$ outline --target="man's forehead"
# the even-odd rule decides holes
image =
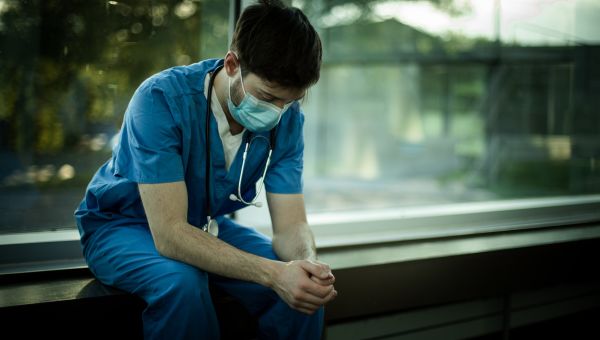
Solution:
[[[280,90],[293,91],[298,89],[296,89],[282,86],[275,82],[270,81],[266,79],[262,78],[257,75],[253,73],[249,73],[245,78],[247,79],[251,77],[255,85],[260,86],[262,89],[267,90],[282,91]]]
[[[247,77],[247,79],[252,81],[254,86],[261,91],[274,96],[286,96],[301,97],[306,91],[305,89],[301,89],[293,87],[285,87],[278,84],[259,77],[255,74],[251,73]]]

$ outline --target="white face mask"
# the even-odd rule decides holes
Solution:
[[[275,127],[279,122],[283,113],[290,107],[293,101],[285,105],[282,109],[273,104],[259,99],[245,91],[240,65],[240,74],[242,89],[244,93],[244,98],[237,107],[231,100],[231,78],[229,78],[229,82],[228,89],[229,93],[227,101],[229,110],[235,120],[251,132],[261,132],[268,131]]]

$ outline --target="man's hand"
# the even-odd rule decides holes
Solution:
[[[315,275],[311,275],[311,279],[315,282],[319,284],[324,286],[333,285],[335,282],[335,278],[330,269],[328,265],[322,262],[315,260],[314,259],[313,263],[324,266],[329,272],[329,273],[325,279],[322,279]]]
[[[334,279],[329,267],[325,264],[318,262],[306,260],[297,260],[285,263],[274,278],[273,288],[278,295],[292,308],[307,314],[312,314],[323,305],[332,300],[337,296],[337,292],[332,284]]]

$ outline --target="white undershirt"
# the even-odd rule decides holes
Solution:
[[[216,119],[220,138],[222,142],[227,172],[229,171],[231,164],[237,153],[242,141],[243,134],[245,130],[233,136],[230,131],[230,127],[225,114],[213,86],[211,98],[211,109]],[[207,74],[205,78],[205,85],[204,89],[205,98],[208,94],[208,87],[210,79],[210,74]]]

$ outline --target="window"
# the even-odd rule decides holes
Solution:
[[[431,232],[458,233],[448,227],[484,230],[542,225],[550,218],[565,224],[600,219],[600,113],[600,84],[600,4],[593,0],[552,1],[548,0],[313,0],[286,1],[304,10],[320,33],[325,48],[321,78],[302,103],[305,113],[305,193],[309,217],[318,235],[320,223],[339,226],[320,230],[334,238],[354,238],[350,243],[389,241],[423,234],[383,234],[368,238],[350,235],[356,231],[372,231],[374,226],[402,231],[397,220],[410,218],[414,227]],[[72,214],[94,172],[108,159],[129,98],[143,79],[164,68],[226,54],[230,12],[250,1],[188,0],[68,1],[34,1],[0,0],[0,235],[12,235],[13,240],[0,240],[0,252],[20,235],[16,243],[29,244],[40,238],[27,232],[70,229],[53,233],[48,242],[67,239],[78,243]],[[268,226],[267,207],[242,209],[236,216],[245,225]],[[461,216],[438,228],[435,216]],[[41,254],[27,249],[22,253]]]
[[[310,92],[304,105],[306,114],[305,139],[305,194],[309,213],[314,216],[323,213],[352,213],[362,210],[407,208],[471,202],[482,202],[545,197],[570,197],[600,193],[600,103],[598,98],[600,70],[597,61],[600,57],[600,4],[596,1],[499,0],[495,1],[423,1],[401,0],[371,1],[296,1],[292,4],[303,9],[318,27],[324,46],[324,57],[320,81]],[[268,217],[260,217],[259,209],[249,208],[239,213],[251,223],[268,223]]]
[[[151,74],[172,66],[192,63],[204,58],[223,56],[227,50],[229,2],[216,0],[194,1],[161,1],[139,0],[117,1],[34,1],[0,0],[0,114],[0,233],[10,233],[75,228],[73,212],[82,198],[87,184],[99,166],[110,157],[112,145],[120,127],[124,111],[132,94],[140,83]]]

